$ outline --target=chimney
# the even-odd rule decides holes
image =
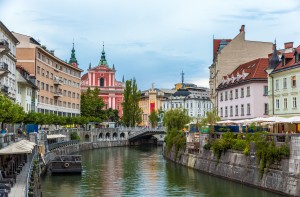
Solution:
[[[293,42],[286,42],[288,43],[284,43],[284,48],[286,49],[293,48]]]
[[[244,32],[245,30],[245,25],[242,25],[240,31],[240,32]]]

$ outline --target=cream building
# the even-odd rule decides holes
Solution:
[[[16,37],[12,34],[4,24],[0,21],[0,84],[1,92],[8,96],[10,98],[15,101],[16,97],[16,46],[19,42]]]
[[[35,78],[35,84],[39,89],[37,107],[37,111],[43,113],[53,113],[62,116],[76,116],[80,114],[80,98],[81,92],[80,87],[82,71],[78,66],[75,56],[74,44],[73,46],[71,58],[69,62],[64,61],[55,56],[53,50],[48,50],[33,38],[32,37],[12,32],[20,42],[17,48],[17,65],[21,66],[27,70],[32,78]]]
[[[218,86],[222,81],[222,77],[234,71],[238,66],[242,64],[258,58],[267,58],[268,54],[272,53],[272,42],[249,41],[245,39],[245,27],[246,26],[242,25],[239,33],[233,40],[227,39],[214,39],[214,59],[212,64],[209,68],[210,72],[210,77],[209,81],[210,87],[210,97],[215,107],[219,106],[218,105],[218,93],[216,90]]]
[[[24,111],[27,113],[31,111],[35,111],[38,109],[37,108],[38,88],[31,79],[30,76],[29,72],[26,71],[23,67],[17,66],[16,73],[17,88],[16,103],[23,107]]]
[[[275,48],[267,70],[268,74],[268,91],[269,111],[269,115],[274,116],[279,116],[288,117],[296,115],[299,116],[300,114],[300,108],[299,104],[300,98],[300,93],[299,89],[300,85],[300,45],[296,48],[292,48],[282,51],[277,51]]]

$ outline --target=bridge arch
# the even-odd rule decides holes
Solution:
[[[116,132],[114,132],[113,135],[113,139],[116,139],[118,136]]]
[[[99,139],[103,139],[103,133],[100,133],[98,137]]]
[[[123,131],[121,134],[120,132],[120,138],[122,138],[120,139],[125,138],[125,133]]]
[[[86,142],[90,141],[90,137],[87,133],[84,138]]]
[[[108,131],[105,136],[106,139],[109,139],[110,137],[110,133]]]

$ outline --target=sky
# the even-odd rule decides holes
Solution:
[[[175,83],[181,82],[181,71],[185,73],[185,82],[205,87],[209,86],[209,67],[212,61],[213,38],[234,38],[239,32],[241,25],[245,25],[246,39],[258,41],[272,42],[276,39],[278,48],[282,48],[284,43],[292,41],[296,47],[300,44],[300,30],[297,22],[300,17],[300,0],[211,0],[207,1],[195,0],[89,0],[82,1],[76,0],[53,0],[49,1],[43,0],[0,0],[0,20],[12,31],[31,36],[38,40],[50,50],[55,50],[55,55],[63,60],[69,60],[74,39],[77,60],[80,68],[84,70],[85,74],[90,62],[93,67],[98,65],[101,54],[103,41],[105,45],[106,58],[110,67],[114,64],[117,71],[115,78],[121,82],[123,74],[126,79],[136,78],[139,89],[143,90],[151,88],[152,82],[156,88],[174,88]]]

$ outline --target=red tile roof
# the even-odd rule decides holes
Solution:
[[[261,80],[267,80],[267,74],[265,70],[266,70],[269,64],[269,59],[267,58],[259,58],[243,64],[242,64],[231,73],[230,74],[226,76],[224,76],[224,79],[227,79],[227,76],[230,78],[233,76],[234,76],[235,80],[228,83],[220,83],[218,87],[219,88],[225,88],[228,86],[230,86],[242,83],[247,81],[256,79]],[[237,78],[237,74],[242,75],[243,72],[249,74],[244,78],[240,78],[238,81]]]
[[[285,53],[283,53],[283,55],[286,59],[285,60],[285,65],[283,65],[283,61],[281,61],[275,69],[274,71],[278,71],[282,69],[289,68],[287,67],[292,67],[299,64],[299,62],[296,63],[295,60],[295,51],[300,52],[300,44],[297,48],[293,49],[293,52]]]
[[[214,39],[213,42],[213,58],[215,59],[216,56],[219,48],[219,46],[222,40],[224,40],[229,43],[230,41],[231,43],[231,39]]]

